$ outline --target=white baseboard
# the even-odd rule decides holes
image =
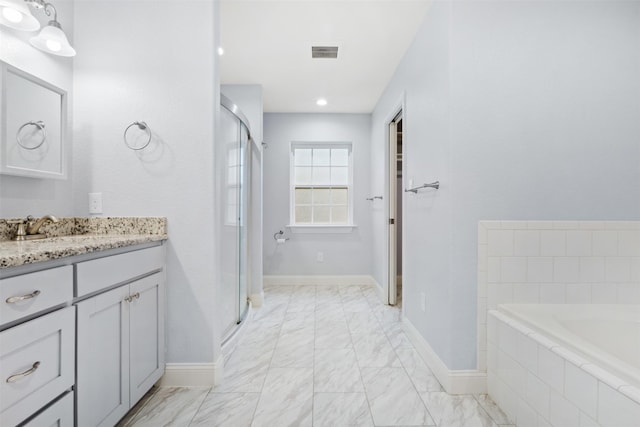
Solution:
[[[370,275],[342,275],[338,276],[320,275],[300,276],[278,275],[263,276],[264,287],[276,285],[322,285],[345,286],[351,285],[372,286],[375,284],[375,280]]]
[[[486,373],[475,370],[450,370],[422,336],[411,322],[405,317],[403,320],[403,328],[407,336],[425,362],[434,374],[447,393],[452,394],[481,394],[487,392],[487,378]]]
[[[252,307],[257,308],[261,307],[263,305],[264,299],[264,292],[262,291],[263,292],[251,294],[249,298],[250,298],[251,303]]]
[[[192,364],[188,363],[166,363],[165,372],[159,383],[159,387],[212,387],[220,383],[224,376],[224,359],[221,355],[215,363]]]

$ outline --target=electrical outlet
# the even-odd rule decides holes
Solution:
[[[102,214],[103,212],[102,193],[90,193],[88,194],[89,198],[89,213],[92,214]]]
[[[317,262],[324,262],[324,256],[323,252],[317,252]]]
[[[420,295],[420,306],[422,311],[425,312],[426,312],[426,294],[423,292],[421,292]]]

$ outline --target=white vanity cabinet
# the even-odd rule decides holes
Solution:
[[[64,266],[7,278],[0,279],[0,316],[2,328],[0,335],[0,425],[9,427],[22,423],[45,407],[50,406],[37,417],[39,421],[32,420],[26,425],[37,425],[43,421],[46,425],[73,426],[73,406],[64,405],[56,406],[58,415],[48,410],[57,404],[50,404],[58,398],[73,400],[71,389],[74,384],[75,357],[75,308],[69,305],[72,297],[73,283],[73,266]]]
[[[77,264],[76,270],[78,298],[84,293],[89,296],[77,302],[77,335],[76,425],[86,427],[115,425],[164,373],[164,250],[161,246],[93,260]]]

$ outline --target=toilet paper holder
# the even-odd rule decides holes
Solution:
[[[280,230],[274,234],[274,240],[279,243],[284,243],[284,241],[288,241],[290,239],[284,237],[284,231]]]

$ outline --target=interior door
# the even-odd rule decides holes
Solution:
[[[396,189],[397,177],[397,124],[400,114],[390,122],[388,131],[389,135],[388,139],[389,143],[388,152],[388,168],[387,185],[389,194],[388,201],[389,222],[388,225],[388,276],[387,297],[389,305],[396,305],[397,301],[397,267],[396,263],[397,255],[396,217],[397,195]]]

